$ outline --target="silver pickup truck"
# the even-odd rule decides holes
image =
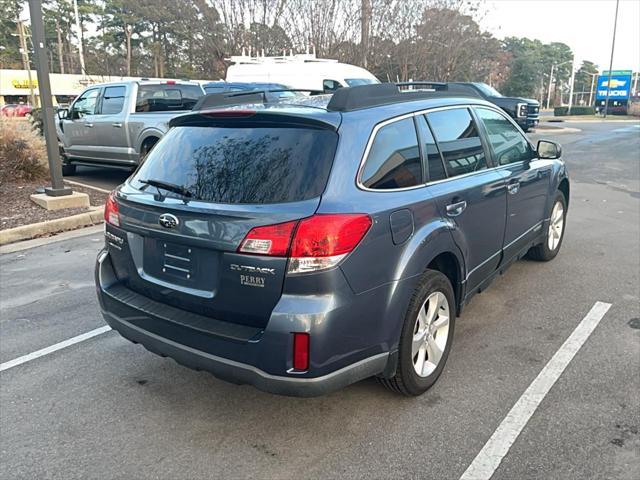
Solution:
[[[169,121],[174,117],[193,108],[198,99],[205,93],[200,84],[195,82],[169,80],[165,81],[140,80],[101,84],[88,87],[73,103],[70,108],[58,111],[56,126],[63,163],[63,175],[74,175],[77,164],[114,166],[135,168],[158,140],[167,132]]]

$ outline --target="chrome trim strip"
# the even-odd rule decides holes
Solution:
[[[466,276],[465,281],[469,279],[470,275],[477,270],[493,259],[499,254],[503,253],[504,250],[508,248],[512,245],[517,242],[531,232],[537,229],[542,226],[542,225],[545,220],[539,222],[512,241],[508,244],[503,246],[500,250],[489,257],[479,265],[470,270]]]

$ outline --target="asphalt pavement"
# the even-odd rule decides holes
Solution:
[[[550,263],[518,261],[484,293],[475,297],[457,322],[453,348],[442,377],[430,391],[418,398],[403,398],[389,392],[370,379],[321,398],[302,399],[273,396],[248,387],[227,384],[206,373],[191,371],[125,340],[112,330],[0,372],[0,478],[143,478],[176,479],[211,478],[459,478],[505,421],[509,412],[547,367],[597,301],[612,305],[539,404],[493,475],[493,479],[638,479],[640,470],[640,123],[591,122],[570,124],[581,132],[532,134],[534,140],[542,136],[561,142],[573,183],[566,235],[560,255]],[[94,290],[92,265],[103,238],[99,232],[0,254],[0,364],[13,360],[103,326]],[[80,173],[98,177],[102,188],[111,188],[127,177],[88,171]]]

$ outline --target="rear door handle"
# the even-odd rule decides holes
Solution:
[[[89,128],[93,128],[94,126],[94,124],[92,123],[85,123],[85,127]]]
[[[518,193],[520,186],[520,182],[516,181],[511,183],[510,182],[507,186],[507,189],[510,194],[514,194]]]
[[[465,210],[467,206],[467,202],[465,201],[460,201],[446,206],[446,212],[448,216],[453,217],[460,215]]]
[[[114,123],[112,123],[112,126],[117,128],[121,128],[122,127],[122,123],[118,122]]]

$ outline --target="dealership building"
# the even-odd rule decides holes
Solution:
[[[36,106],[40,106],[37,76],[36,70],[31,70],[31,81],[27,70],[18,70],[0,69],[0,106],[7,104],[31,104],[30,96],[32,88]],[[87,87],[94,84],[132,80],[139,80],[141,77],[108,76],[103,75],[58,74],[51,73],[50,80],[54,105],[67,105]]]

